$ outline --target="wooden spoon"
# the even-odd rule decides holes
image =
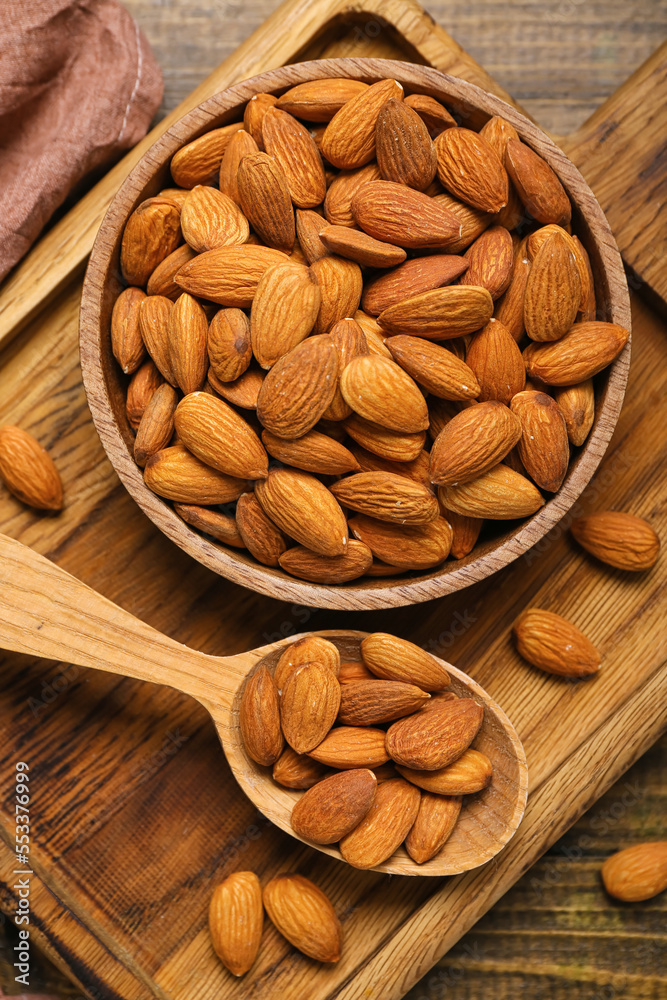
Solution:
[[[285,647],[303,636],[295,636],[231,657],[214,657],[188,648],[154,630],[26,546],[0,534],[0,648],[107,671],[118,675],[170,686],[195,698],[210,712],[235,779],[257,808],[276,825],[300,841],[290,826],[290,812],[301,793],[280,787],[273,781],[270,769],[257,765],[244,753],[237,716],[244,680],[263,661],[272,671]],[[486,715],[474,745],[490,757],[495,771],[490,787],[466,799],[453,834],[436,857],[421,866],[412,861],[403,848],[374,870],[395,874],[452,875],[479,866],[496,855],[515,832],[524,813],[527,791],[527,768],[524,750],[514,728],[497,704],[473,680],[448,663],[444,664],[452,677],[451,691],[483,703]],[[367,633],[352,631],[316,632],[335,643],[345,660],[360,659],[360,643]],[[343,860],[336,847],[309,844],[330,856]]]

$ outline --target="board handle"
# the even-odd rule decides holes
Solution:
[[[594,193],[608,219],[624,261],[631,270],[629,285],[647,293],[650,301],[662,309],[667,309],[667,268],[663,265],[667,251],[667,42],[660,46],[604,104],[573,134],[558,142],[581,171]]]
[[[0,647],[26,654],[98,669],[134,679],[167,685],[192,696],[206,703],[213,687],[219,701],[230,701],[237,683],[218,668],[225,662],[191,649],[162,634],[105,598],[55,564],[22,543],[0,534]]]

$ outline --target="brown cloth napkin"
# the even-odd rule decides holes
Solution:
[[[61,205],[72,188],[93,170],[113,161],[145,135],[163,94],[162,76],[148,43],[127,10],[116,0],[0,0],[0,279],[25,254],[57,207]]]

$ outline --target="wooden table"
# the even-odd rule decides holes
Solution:
[[[578,1000],[614,997],[647,998],[665,994],[663,927],[666,897],[630,907],[611,903],[601,888],[598,875],[602,859],[621,846],[664,835],[665,795],[663,778],[667,741],[663,739],[597,803],[408,995],[413,1000],[476,997],[498,1000],[521,993],[529,1000],[540,998]],[[565,134],[576,126],[642,62],[665,36],[667,9],[651,0],[586,0],[557,0],[515,3],[508,20],[506,5],[476,1],[428,4],[434,17],[547,128]],[[152,42],[165,74],[166,86],[162,114],[173,107],[279,5],[277,0],[215,0],[206,4],[180,0],[128,0],[127,4]],[[80,992],[66,983],[47,962],[34,959],[32,991],[47,991],[60,997],[80,997]],[[12,993],[11,927],[4,923],[1,928],[0,986]]]

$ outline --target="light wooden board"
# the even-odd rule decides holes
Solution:
[[[219,654],[234,653],[307,628],[385,629],[412,638],[469,672],[506,708],[527,748],[531,785],[527,815],[515,839],[496,861],[473,873],[438,883],[358,872],[300,847],[268,826],[236,789],[206,715],[189,699],[138,684],[12,655],[4,658],[2,687],[4,764],[27,758],[34,770],[33,890],[34,938],[89,994],[107,997],[313,997],[400,997],[659,734],[664,725],[663,562],[647,575],[632,576],[599,566],[575,548],[562,528],[504,572],[456,595],[415,607],[370,614],[339,614],[272,602],[217,578],[170,545],[137,510],[110,470],[91,425],[80,380],[76,335],[78,284],[72,281],[5,349],[0,359],[1,419],[28,426],[51,448],[64,477],[68,504],[61,516],[39,518],[5,495],[0,500],[0,529],[39,550],[155,627],[197,648]],[[277,870],[298,869],[328,890],[343,920],[347,942],[341,965],[325,970],[298,956],[267,926],[260,964],[244,984],[230,980],[213,955],[204,921],[212,885],[230,871],[248,867],[267,877]],[[615,507],[644,515],[664,534],[665,515],[657,470],[666,450],[662,376],[667,362],[663,325],[638,298],[634,298],[634,360],[624,409],[606,459],[579,504],[579,512]],[[569,616],[589,634],[604,653],[604,670],[593,680],[574,685],[538,674],[520,661],[509,642],[509,626],[527,603],[548,607]],[[403,23],[434,61],[468,75],[464,57],[404,4]],[[284,18],[274,42],[288,60],[290,45],[299,46],[298,58],[322,54],[322,43],[303,49],[316,24]],[[11,885],[9,790],[3,785],[0,859],[4,881]],[[381,53],[406,57],[393,32],[380,39]],[[293,5],[307,18],[319,5]],[[1,904],[11,912],[12,891],[5,889]],[[243,75],[262,69],[257,46],[253,65]],[[354,51],[348,35],[338,51]],[[339,54],[330,38],[324,52]]]

